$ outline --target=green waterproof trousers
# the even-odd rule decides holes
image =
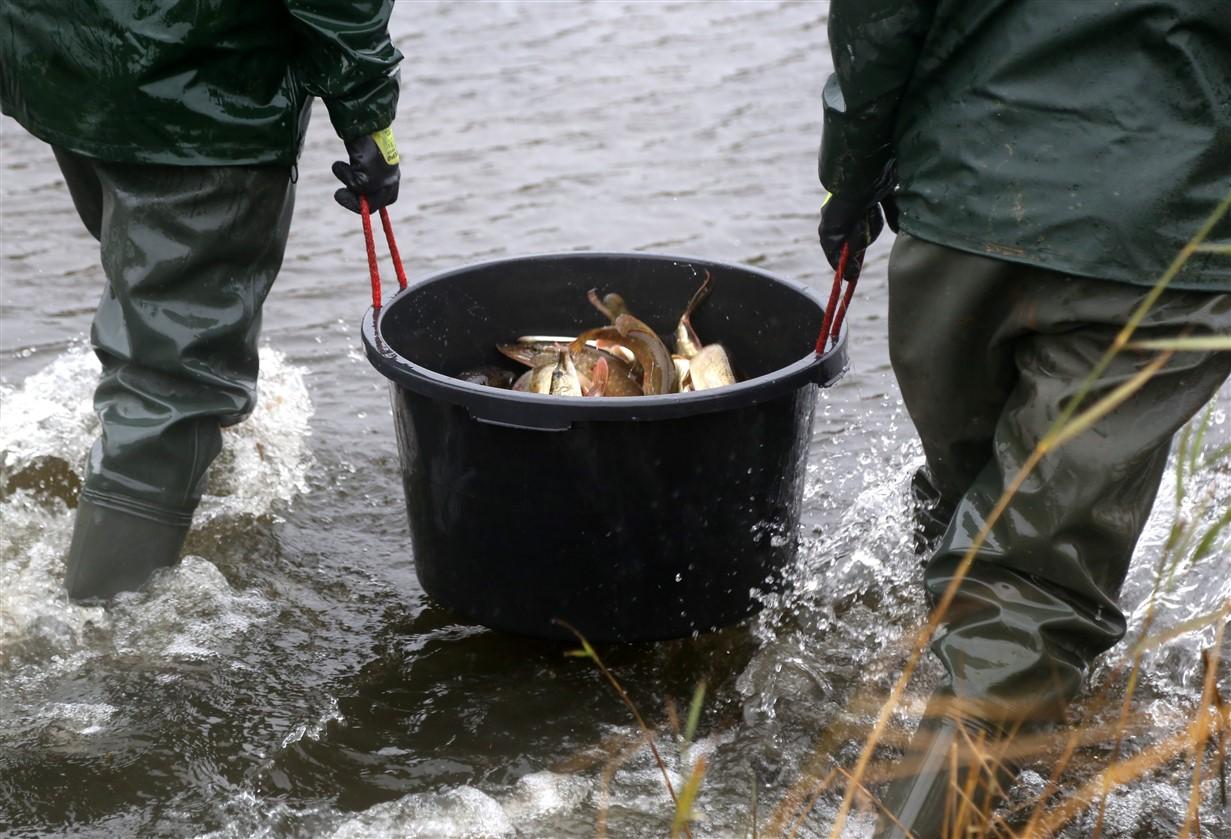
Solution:
[[[1122,638],[1126,623],[1116,599],[1160,484],[1173,434],[1215,394],[1231,370],[1231,353],[1178,353],[1128,401],[1043,460],[1021,488],[981,548],[932,647],[950,676],[949,689],[968,711],[993,725],[1055,720],[1079,687],[1087,664]],[[891,254],[889,320],[891,360],[909,413],[922,440],[930,481],[947,527],[925,568],[925,585],[932,599],[941,596],[1000,496],[1146,294],[1147,288],[1068,275],[955,250],[900,234]],[[1185,291],[1166,291],[1135,333],[1140,339],[1231,333],[1231,295]],[[1129,350],[1118,355],[1098,381],[1086,405],[1120,385],[1152,361],[1156,354]]]
[[[94,399],[103,432],[89,456],[81,497],[93,510],[115,511],[123,521],[145,521],[187,528],[202,494],[207,469],[221,448],[221,428],[245,419],[255,405],[261,306],[281,266],[292,214],[294,191],[289,166],[197,167],[106,162],[55,149],[55,154],[85,228],[98,240],[107,284],[93,322],[91,339],[104,371]]]

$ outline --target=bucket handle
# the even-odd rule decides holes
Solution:
[[[531,419],[527,414],[514,411],[503,412],[499,415],[494,414],[490,411],[477,411],[472,407],[467,410],[472,419],[485,425],[495,426],[523,431],[548,432],[561,432],[570,430],[572,426],[571,420],[548,417],[541,417],[537,419]]]
[[[849,242],[844,242],[840,253],[838,265],[834,277],[829,300],[824,312],[822,326],[815,345],[815,353],[823,356],[832,341],[836,343],[854,292],[858,277],[858,271],[847,283],[845,293],[842,297],[840,310],[838,306],[842,283],[845,279],[846,269],[849,257]]]
[[[381,282],[370,216],[370,208],[366,196],[360,195],[359,201],[370,275],[373,309],[379,311],[382,305]],[[408,283],[393,231],[387,208],[381,207],[379,213],[400,288],[405,289]]]

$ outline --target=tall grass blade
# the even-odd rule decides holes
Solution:
[[[1231,526],[1231,508],[1229,508],[1207,531],[1198,543],[1197,547],[1192,556],[1192,562],[1194,563],[1210,555],[1214,549],[1216,541],[1224,530]]]
[[[1216,691],[1215,682],[1219,656],[1210,650],[1202,650],[1204,670],[1202,697],[1196,720],[1192,728],[1191,752],[1194,766],[1188,809],[1179,839],[1186,839],[1193,835],[1200,837],[1199,811],[1202,797],[1201,790],[1202,769],[1207,744],[1211,735],[1218,736],[1222,729],[1221,724],[1211,731],[1209,709],[1215,709],[1215,718],[1221,723],[1225,720],[1217,711],[1214,696]],[[1213,650],[1220,649],[1225,625],[1220,625],[1215,634]]]
[[[1190,457],[1190,442],[1192,431],[1190,423],[1185,425],[1180,434],[1178,450],[1176,461],[1176,502],[1177,516],[1183,501],[1185,490],[1185,473],[1187,469]],[[1173,534],[1179,519],[1177,518],[1172,525]]]
[[[1198,461],[1204,448],[1205,436],[1213,417],[1215,403],[1211,401],[1209,407],[1202,413],[1197,425],[1190,457],[1189,469],[1194,472],[1197,468]]]
[[[569,623],[557,619],[552,621],[566,629],[576,637],[583,647],[580,651],[568,651],[566,655],[590,658],[614,689],[619,697],[634,717],[662,775],[665,786],[674,805],[678,806],[678,799],[670,778],[669,771],[659,752],[653,733],[635,704],[622,685],[610,671],[583,635]],[[689,829],[686,824],[683,828],[685,836],[691,839]]]
[[[1231,618],[1231,599],[1227,599],[1220,608],[1206,614],[1191,618],[1173,626],[1154,635],[1144,636],[1134,646],[1134,653],[1144,652],[1160,647],[1177,638],[1200,630]]]
[[[691,701],[683,735],[684,743],[692,743],[700,720],[706,689],[705,681],[703,680],[698,683]]]
[[[701,786],[707,767],[706,759],[702,757],[697,760],[681,791],[676,806],[675,813],[670,833],[671,839],[676,839],[682,830],[687,834],[689,824],[693,819],[693,805]]]
[[[1127,344],[1127,349],[1150,350],[1169,350],[1179,352],[1214,352],[1231,351],[1231,336],[1210,335],[1198,336],[1139,340]]]

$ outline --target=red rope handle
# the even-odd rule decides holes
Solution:
[[[370,210],[366,197],[361,195],[359,200],[369,268],[372,296],[372,304],[374,309],[379,309],[381,305],[381,282],[370,216]]]
[[[841,317],[836,316],[844,277],[849,256],[849,245],[845,242],[840,253],[839,261],[834,277],[829,300],[824,312],[822,326],[816,342],[815,349],[816,354],[820,355],[824,354],[828,347],[829,340],[836,337],[844,320],[846,308],[849,304],[854,288],[854,281],[849,284],[847,289]]]
[[[381,280],[379,270],[374,237],[370,216],[370,207],[366,197],[361,195],[359,202],[368,261],[372,294],[372,308],[380,310],[382,303]],[[400,288],[405,289],[408,283],[398,248],[394,236],[390,219],[386,208],[381,208],[379,212]]]
[[[395,239],[387,208],[383,207],[379,211],[386,239],[390,249],[390,254],[394,265],[400,288],[405,289],[408,284],[402,261]]]
[[[838,337],[853,296],[857,281],[859,275],[857,275],[847,282],[847,287],[843,300],[841,309],[837,312],[830,336],[831,341],[836,342]]]

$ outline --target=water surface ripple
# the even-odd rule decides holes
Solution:
[[[0,605],[0,833],[10,836],[591,837],[600,808],[612,837],[665,835],[672,813],[658,773],[618,700],[591,667],[554,645],[510,638],[460,623],[421,594],[411,562],[385,383],[362,358],[356,329],[367,299],[362,244],[357,219],[334,206],[329,165],[342,151],[319,106],[300,167],[298,206],[284,269],[267,305],[259,412],[230,432],[184,564],[106,609],[70,606],[59,590],[82,454],[96,429],[89,402],[97,367],[83,343],[102,284],[97,248],[78,222],[48,147],[0,121],[1,297],[0,532],[4,579]],[[751,264],[822,287],[828,282],[815,238],[820,88],[829,68],[824,3],[473,3],[398,3],[392,31],[406,58],[397,130],[405,179],[392,215],[413,276],[494,256],[577,249],[670,251]],[[706,755],[711,769],[697,807],[696,836],[745,836],[756,796],[761,827],[788,788],[856,754],[860,739],[840,733],[876,713],[856,700],[892,682],[902,641],[922,616],[918,563],[909,548],[906,480],[922,459],[889,369],[884,325],[886,240],[874,247],[853,309],[852,371],[819,400],[795,590],[746,625],[694,640],[605,650],[607,659],[651,719],[665,724],[668,700],[682,708],[701,677],[710,685],[699,737],[686,759]],[[1182,723],[1200,692],[1199,652],[1209,632],[1185,636],[1148,657],[1142,700],[1155,724],[1133,742],[1141,745]],[[1191,771],[1178,763],[1111,798],[1105,837],[1172,837]],[[1231,598],[1227,542],[1160,600],[1159,625],[1171,626]],[[1169,483],[1141,546],[1124,598],[1138,628],[1175,505]],[[1199,474],[1181,513],[1200,523],[1231,503],[1231,474]],[[1231,391],[1222,390],[1206,447],[1231,440]],[[823,836],[837,799],[824,794],[797,835]],[[1211,804],[1202,821],[1209,835],[1231,835],[1227,815]],[[664,753],[677,785],[688,771],[684,754],[669,742]],[[912,689],[912,703],[937,676],[929,663]],[[1121,647],[1094,676],[1111,684]],[[1042,788],[1047,766],[1029,772],[1022,789]],[[871,822],[859,812],[847,833],[862,836]],[[1085,816],[1063,835],[1089,835]]]

